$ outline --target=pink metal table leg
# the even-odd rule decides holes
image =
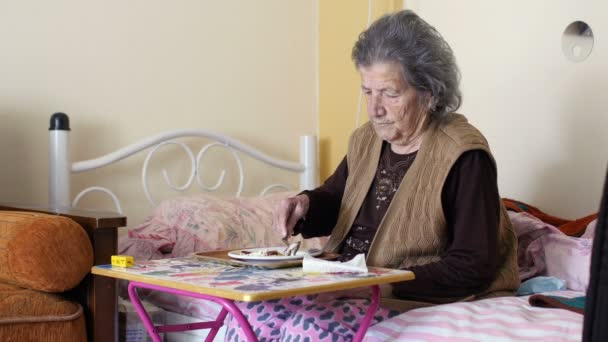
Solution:
[[[249,323],[240,310],[232,300],[198,293],[175,289],[154,285],[137,282],[129,282],[128,289],[129,296],[148,333],[155,342],[162,342],[159,333],[166,332],[173,332],[200,329],[211,329],[205,341],[212,341],[222,325],[227,313],[230,313],[237,321],[249,341],[253,342],[257,342],[258,340]],[[158,291],[204,299],[213,301],[221,304],[223,308],[215,321],[207,322],[201,322],[186,324],[160,326],[156,327],[145,310],[137,294],[136,288],[145,288]]]
[[[233,301],[223,298],[197,293],[137,282],[130,282],[128,288],[129,296],[148,333],[152,338],[154,342],[162,342],[159,333],[168,332],[173,332],[200,329],[211,329],[205,341],[212,341],[223,324],[224,319],[228,313],[232,314],[245,334],[248,340],[252,342],[257,342],[258,340],[249,323],[240,310],[236,306]],[[143,306],[136,292],[136,288],[144,288],[178,295],[182,295],[214,301],[222,305],[222,309],[215,321],[161,326],[155,327],[152,321]],[[370,306],[360,325],[352,342],[358,342],[362,341],[370,325],[379,305],[379,286],[375,284],[372,288],[372,298]]]
[[[354,338],[352,342],[358,342],[362,341],[371,323],[373,317],[376,313],[377,309],[379,305],[379,286],[375,284],[372,288],[372,298],[370,306],[360,325]]]
[[[223,324],[225,318],[228,312],[225,308],[222,308],[222,309],[215,322],[220,323],[214,327],[211,328],[205,340],[205,342],[212,342],[214,339],[217,333]]]

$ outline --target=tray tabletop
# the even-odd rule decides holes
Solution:
[[[91,271],[93,274],[166,287],[241,301],[256,301],[282,298],[292,296],[328,292],[409,280],[414,279],[414,275],[411,271],[369,267],[369,273],[304,273],[300,267],[273,269],[267,269],[230,265],[226,263],[197,257],[193,255],[187,257],[136,262],[133,267],[126,268],[107,265],[94,266]]]

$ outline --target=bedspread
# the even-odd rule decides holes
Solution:
[[[486,341],[498,342],[533,341],[580,341],[582,334],[583,315],[566,310],[560,309],[532,307],[528,302],[529,296],[492,298],[473,302],[455,303],[413,310],[402,314],[370,327],[364,341],[370,342],[387,341],[442,341],[463,342]],[[569,291],[558,291],[545,293],[572,298],[585,294],[581,292]]]
[[[144,222],[129,231],[128,238],[119,240],[119,253],[133,256],[139,260],[145,260],[185,256],[194,252],[251,247],[283,246],[280,234],[272,229],[272,212],[280,200],[296,193],[284,192],[258,197],[240,197],[220,198],[204,194],[185,196],[163,201]],[[303,248],[322,248],[325,239],[316,238],[303,241]]]

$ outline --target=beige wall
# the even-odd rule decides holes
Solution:
[[[75,0],[35,1],[30,0],[16,1],[0,0],[0,115],[1,121],[0,148],[0,201],[45,204],[47,196],[47,160],[48,118],[53,112],[64,111],[71,117],[73,154],[76,160],[93,158],[160,131],[178,128],[202,128],[233,135],[278,157],[298,160],[298,135],[317,133],[317,2],[308,0],[218,1],[180,0],[81,1]],[[100,183],[126,195],[127,206],[140,206],[137,202],[143,200],[141,189],[125,190],[139,183],[141,156],[93,175]],[[84,185],[84,177],[78,176],[72,192]],[[126,172],[127,178],[117,179],[118,172]]]
[[[487,137],[497,159],[501,194],[533,204],[552,214],[569,218],[575,218],[597,211],[608,159],[608,115],[604,101],[608,92],[608,22],[605,15],[608,11],[608,3],[602,0],[584,1],[562,0],[527,1],[523,0],[497,1],[469,0],[454,1],[446,0],[409,0],[405,2],[440,31],[451,45],[461,68],[464,103],[461,110]],[[562,55],[561,37],[567,25],[576,20],[583,20],[591,26],[595,36],[595,42],[592,53],[587,60],[575,64]]]

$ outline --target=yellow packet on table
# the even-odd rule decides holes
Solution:
[[[111,258],[111,264],[112,266],[125,267],[130,267],[134,266],[134,258],[133,256],[123,255],[112,255]]]

